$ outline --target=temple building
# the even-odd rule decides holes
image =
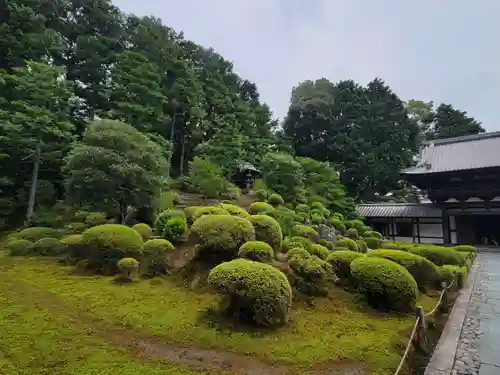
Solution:
[[[424,146],[416,166],[402,171],[402,175],[411,183],[423,191],[431,203],[408,204],[388,203],[362,204],[358,206],[358,212],[365,217],[368,223],[390,239],[420,243],[451,244],[481,244],[497,246],[500,244],[500,131],[475,135],[429,141]]]

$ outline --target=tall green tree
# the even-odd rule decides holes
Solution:
[[[468,116],[466,112],[455,109],[452,105],[446,104],[441,104],[435,111],[429,130],[427,134],[427,139],[438,139],[456,137],[484,133],[485,130],[478,121],[473,118]]]

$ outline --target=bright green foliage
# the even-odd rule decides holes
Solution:
[[[84,259],[86,255],[85,251],[85,247],[83,244],[83,236],[80,234],[72,234],[61,238],[60,242],[65,248],[64,252],[68,255],[68,259],[78,260],[80,259]]]
[[[144,223],[136,223],[132,228],[138,232],[141,236],[143,240],[143,241],[147,241],[153,235],[153,231],[149,225]]]
[[[359,238],[358,230],[355,228],[349,228],[346,233],[346,237],[348,237],[355,240]]]
[[[186,236],[188,232],[188,227],[187,223],[185,219],[181,217],[174,217],[169,219],[166,224],[163,230],[163,235],[166,239],[171,241],[174,243],[178,243],[182,241]]]
[[[7,243],[6,247],[9,251],[10,255],[15,256],[20,256],[32,254],[34,251],[34,245],[31,241],[23,239],[13,239],[15,240],[11,240]]]
[[[255,191],[255,194],[258,199],[262,201],[267,200],[268,194],[266,190],[264,189],[259,189]]]
[[[231,215],[236,216],[238,216],[244,218],[248,218],[250,215],[246,210],[236,205],[232,204],[231,204],[224,203],[220,204],[220,207]]]
[[[309,239],[303,237],[297,236],[294,236],[290,237],[286,237],[283,242],[283,252],[287,252],[292,249],[295,248],[302,248],[307,250],[311,248],[313,244]]]
[[[188,223],[189,224],[191,225],[194,221],[194,216],[199,209],[205,207],[203,206],[189,206],[185,208],[184,209],[183,211],[184,213]]]
[[[224,177],[223,171],[219,167],[219,166],[207,158],[195,157],[189,164],[189,173],[187,179],[188,185],[193,192],[201,193],[208,198],[217,198],[226,196],[230,184]]]
[[[144,243],[143,254],[144,252],[144,258],[143,262],[147,269],[145,273],[150,276],[162,275],[167,273],[168,266],[167,261],[168,254],[174,251],[174,246],[170,241],[163,239],[151,239]]]
[[[339,238],[335,243],[335,247],[338,248],[347,248],[352,251],[356,251],[359,252],[359,248],[357,243],[353,240],[349,238],[345,237],[341,238]]]
[[[408,270],[415,280],[422,291],[426,289],[424,288],[436,286],[440,278],[438,267],[427,259],[421,256],[403,251],[399,250],[390,250],[383,249],[371,251],[366,255],[369,257],[377,257],[390,260],[399,264]]]
[[[238,259],[219,265],[212,269],[208,277],[208,282],[225,295],[229,313],[239,320],[249,321],[261,326],[278,326],[287,322],[287,317],[292,301],[292,292],[290,284],[285,275],[273,266],[244,259]]]
[[[139,263],[136,259],[132,258],[123,258],[118,261],[117,266],[118,270],[119,270],[122,280],[133,281],[133,279],[137,276],[139,268]]]
[[[464,286],[467,275],[467,268],[453,265],[444,265],[440,267],[440,274],[444,282],[446,282],[447,286],[451,285],[452,282],[455,281],[458,287],[461,288]]]
[[[124,225],[112,224],[106,224],[90,228],[85,231],[82,236],[82,242],[88,249],[87,258],[89,267],[97,272],[105,274],[114,274],[117,270],[117,263],[120,259],[131,257],[136,258],[142,256],[143,242],[142,237],[133,229]]]
[[[251,241],[243,244],[240,248],[238,252],[238,257],[260,262],[265,262],[263,263],[271,262],[274,257],[274,252],[272,247],[268,244],[264,242],[260,241]]]
[[[249,211],[251,215],[255,215],[264,213],[269,212],[274,210],[274,206],[273,208],[270,204],[263,202],[255,202],[250,205],[249,210]]]
[[[167,169],[167,161],[160,146],[144,134],[127,124],[110,120],[100,120],[92,122],[88,125],[81,141],[74,145],[66,160],[65,170],[67,195],[70,201],[80,204],[85,204],[97,210],[120,216],[123,222],[131,205],[136,209],[153,207],[154,197],[163,185]]]
[[[277,206],[284,205],[285,202],[284,201],[282,197],[278,194],[274,194],[276,193],[269,195],[268,200],[267,198],[268,202],[269,203],[273,206]]]
[[[9,235],[9,239],[22,239],[30,241],[34,243],[35,242],[43,238],[61,238],[62,235],[60,231],[52,228],[40,227],[29,227],[31,228],[26,228],[16,233]]]
[[[366,237],[372,237],[376,238],[380,240],[384,239],[383,238],[382,234],[376,231],[375,231],[369,230],[371,231],[364,231],[363,236]]]
[[[331,220],[333,227],[342,233],[346,232],[346,227],[344,223],[340,219],[333,217]]]
[[[344,223],[347,229],[356,229],[360,235],[364,235],[363,231],[364,231],[365,226],[364,223],[360,220],[349,220]]]
[[[318,243],[323,246],[327,248],[329,250],[334,250],[335,248],[335,244],[331,241],[329,241],[324,239],[320,239]]]
[[[320,237],[319,236],[318,232],[313,228],[309,226],[305,225],[295,225],[292,230],[292,232],[293,236],[297,236],[307,238],[313,242],[318,242]]]
[[[294,257],[307,258],[309,258],[311,255],[309,251],[303,248],[293,248],[287,252],[286,255],[287,260],[289,260]]]
[[[287,202],[291,202],[293,203],[305,198],[304,172],[301,165],[289,154],[281,153],[270,153],[265,155],[265,156],[261,162],[260,168],[262,172],[264,181],[269,188],[279,194]]]
[[[418,293],[418,286],[411,274],[402,266],[392,261],[386,259],[375,257],[359,257],[351,263],[351,274],[355,281],[360,292],[364,294],[370,304],[374,307],[384,309],[389,309],[399,311],[413,311]]]
[[[34,243],[34,252],[39,255],[46,256],[56,256],[61,254],[65,251],[65,246],[61,243],[59,239],[51,238],[42,238]]]
[[[312,213],[311,216],[311,222],[316,225],[325,224],[327,221],[325,217],[325,216],[320,215],[316,213]]]
[[[295,209],[296,212],[305,213],[307,213],[308,214],[310,210],[309,206],[306,204],[298,204]]]
[[[265,215],[251,215],[248,219],[254,227],[255,231],[255,236],[256,240],[264,242],[268,244],[277,252],[281,251],[283,239],[283,235],[279,224],[276,220],[269,216]]]
[[[351,270],[350,265],[352,261],[363,255],[358,252],[347,250],[336,250],[338,251],[331,252],[327,258],[327,262],[332,265],[334,271],[336,275],[339,279],[344,282],[351,282]]]
[[[356,240],[355,241],[358,247],[360,253],[366,253],[368,251],[368,247],[367,242],[364,241],[366,240],[360,239]]]
[[[325,247],[321,245],[317,244],[313,244],[308,250],[311,255],[314,255],[323,260],[326,260],[330,254],[332,252]]]
[[[369,249],[373,250],[381,248],[381,242],[382,242],[379,238],[373,237],[363,237],[363,240],[366,244]]]
[[[221,207],[217,206],[202,206],[204,207],[199,207],[194,213],[192,217],[193,221],[195,221],[201,217],[205,215],[230,215],[228,211]]]
[[[254,228],[249,220],[235,216],[225,215],[204,215],[193,223],[190,234],[197,245],[200,257],[213,257],[224,260],[236,257],[239,249],[244,243],[255,240],[255,232]]]
[[[477,248],[473,246],[469,245],[456,245],[458,246],[454,246],[455,250],[456,250],[460,252],[471,252],[475,253],[477,252]]]
[[[272,217],[279,223],[283,235],[291,235],[293,227],[296,223],[297,218],[297,214],[293,211],[283,206],[282,206],[272,211],[267,211],[262,214]]]
[[[318,296],[325,296],[328,292],[328,284],[334,274],[330,265],[330,264],[314,255],[306,257],[296,255],[290,258],[289,262],[289,266],[296,276],[293,285],[299,291],[307,295]]]
[[[168,209],[158,214],[155,220],[154,226],[155,228],[155,233],[158,235],[164,235],[164,232],[167,225],[168,221],[174,218],[180,218],[184,220],[186,220],[186,216],[183,211],[171,209]]]
[[[428,121],[429,124],[428,129],[425,135],[427,139],[438,139],[456,137],[476,134],[485,132],[485,130],[478,121],[473,118],[468,116],[467,112],[458,110],[451,105],[442,103],[436,110],[432,112],[432,117]]]
[[[431,245],[427,246],[423,245],[425,246],[419,247],[415,247],[409,250],[410,253],[416,254],[422,256],[426,258],[436,265],[441,266],[446,264],[451,265],[455,265],[459,266],[463,265],[463,258],[461,257],[459,252],[452,248],[436,246]]]

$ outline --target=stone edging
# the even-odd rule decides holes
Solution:
[[[430,360],[425,370],[424,375],[450,375],[452,371],[460,337],[467,313],[468,306],[472,293],[478,271],[480,254],[478,254],[467,278],[466,283],[455,303],[441,336]]]

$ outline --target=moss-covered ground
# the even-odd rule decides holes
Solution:
[[[238,371],[238,365],[227,373],[229,362],[243,360],[241,367],[258,367],[259,362],[281,370],[267,372],[271,374],[319,373],[314,369],[335,366],[353,365],[364,374],[392,374],[403,352],[414,317],[382,314],[369,309],[351,295],[339,288],[334,290],[329,298],[315,298],[313,303],[295,301],[289,326],[270,332],[235,329],[216,323],[207,316],[207,310],[217,305],[218,299],[214,295],[196,292],[170,278],[159,278],[127,284],[116,284],[109,277],[75,275],[71,268],[62,266],[49,259],[15,258],[0,254],[0,373],[7,375],[22,374],[157,374],[193,374],[254,373]],[[226,353],[232,357],[221,357],[220,366],[214,365],[213,357],[206,365],[193,366],[186,351],[181,353],[175,348],[200,348],[199,356],[217,357],[212,353]],[[435,298],[421,295],[419,303],[428,311],[436,302]]]

